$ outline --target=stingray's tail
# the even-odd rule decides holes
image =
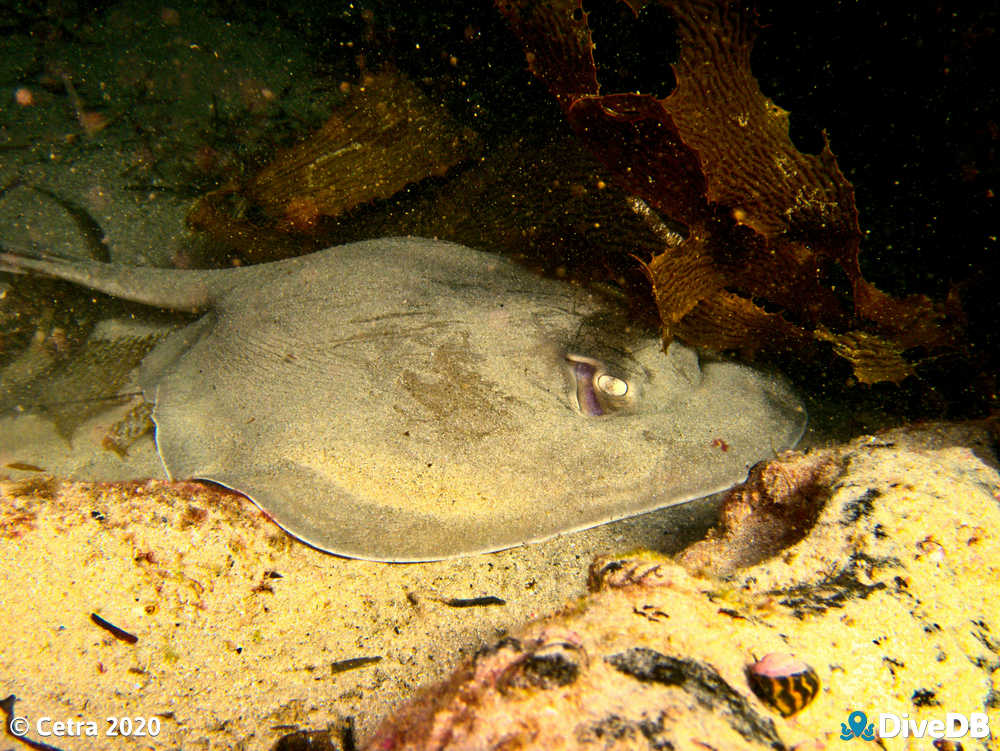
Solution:
[[[133,267],[82,259],[69,259],[44,253],[0,252],[0,271],[17,274],[30,273],[61,279],[120,298],[148,305],[176,310],[197,312],[210,307],[215,297],[215,287],[211,283],[215,275],[225,275],[225,270],[213,272]]]

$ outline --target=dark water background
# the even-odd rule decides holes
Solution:
[[[791,113],[793,141],[804,151],[818,151],[821,130],[827,133],[842,170],[854,185],[863,233],[861,265],[867,279],[897,297],[920,292],[940,300],[957,284],[968,321],[970,351],[963,357],[927,364],[918,385],[875,387],[866,396],[896,403],[907,416],[982,415],[994,408],[1000,310],[994,286],[998,278],[997,145],[1000,140],[997,37],[998,3],[941,4],[770,0],[757,4],[763,27],[753,54],[753,69],[765,94]],[[406,3],[387,0],[357,3],[252,2],[189,2],[207,17],[237,20],[242,28],[291,28],[315,62],[318,75],[341,81],[390,62],[420,84],[432,97],[445,101],[453,116],[477,130],[489,146],[518,133],[529,139],[564,128],[562,116],[545,89],[527,73],[522,48],[489,1]],[[623,2],[601,0],[585,3],[595,40],[599,76],[605,91],[637,90],[667,95],[673,84],[669,63],[677,52],[669,14],[654,6],[646,8],[637,22]],[[63,0],[0,3],[0,32],[49,36],[51,45],[72,40],[74,28],[102,23],[102,16],[122,4]],[[251,35],[240,43],[252,48],[259,41]]]

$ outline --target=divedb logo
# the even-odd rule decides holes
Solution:
[[[909,737],[938,739],[977,738],[985,738],[990,735],[989,718],[985,713],[974,712],[967,715],[960,713],[948,712],[943,719],[923,719],[918,721],[907,714],[879,713],[876,722],[870,722],[865,712],[855,710],[848,715],[847,722],[841,724],[841,740],[852,740],[856,738],[866,740]]]

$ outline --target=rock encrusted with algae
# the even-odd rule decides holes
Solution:
[[[380,727],[364,747],[368,750],[449,748],[644,749],[824,748],[838,739],[842,724],[852,711],[904,713],[916,721],[944,718],[946,712],[990,712],[996,709],[1000,666],[998,571],[1000,564],[1000,481],[983,432],[968,429],[934,428],[863,438],[838,448],[789,455],[754,473],[752,480],[727,499],[725,529],[675,560],[651,555],[600,558],[590,567],[591,594],[553,616],[527,625],[471,658],[444,683],[430,687]],[[772,652],[792,653],[809,664],[820,680],[819,696],[800,712],[787,719],[752,692],[747,671],[757,658]],[[752,536],[763,529],[764,548],[752,565],[740,568],[750,554]],[[883,748],[912,748],[915,739],[881,738]],[[787,529],[807,524],[790,546],[779,519]],[[986,747],[983,740],[963,739],[964,748]]]

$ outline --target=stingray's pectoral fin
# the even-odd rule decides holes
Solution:
[[[522,539],[493,545],[484,540],[480,530],[457,519],[452,520],[402,507],[385,505],[359,498],[340,489],[307,467],[297,465],[273,467],[265,471],[196,473],[196,478],[213,482],[238,492],[250,499],[279,527],[296,539],[321,551],[345,557],[382,562],[414,562],[431,561],[496,550],[518,544]]]

